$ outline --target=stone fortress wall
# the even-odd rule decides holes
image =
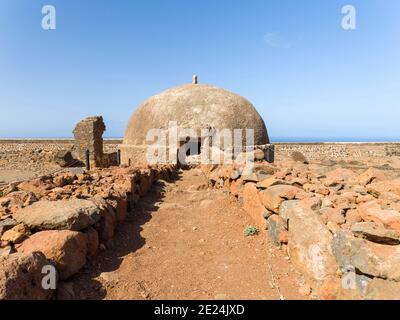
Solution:
[[[337,159],[373,157],[377,157],[400,156],[400,143],[387,142],[367,143],[303,143],[289,142],[287,143],[274,143],[275,149],[275,157],[279,159],[290,156],[293,151],[299,151],[305,155],[309,160],[332,159]],[[41,158],[47,154],[49,159],[58,151],[63,150],[71,150],[74,145],[74,139],[0,139],[0,159],[7,160],[20,159],[21,155],[29,155],[31,159],[36,155]],[[110,153],[117,152],[118,146],[122,143],[122,139],[105,139],[103,143],[104,153]]]

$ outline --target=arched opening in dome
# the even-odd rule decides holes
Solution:
[[[178,158],[178,162],[181,164],[187,164],[187,163],[186,159],[189,157],[193,157],[197,156],[201,154],[202,141],[201,138],[195,138],[191,137],[182,138],[182,139],[179,143]]]

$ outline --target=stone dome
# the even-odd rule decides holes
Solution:
[[[142,146],[146,144],[146,137],[148,130],[155,128],[168,129],[169,122],[173,121],[177,122],[178,128],[192,128],[200,135],[201,130],[209,128],[222,129],[254,129],[254,145],[264,145],[269,143],[268,133],[265,124],[263,120],[255,108],[249,101],[242,97],[226,90],[209,85],[193,83],[179,86],[165,91],[150,98],[138,107],[129,120],[124,136],[123,145],[131,145]],[[245,146],[245,137],[243,137],[243,141]]]

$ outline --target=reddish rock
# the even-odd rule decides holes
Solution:
[[[339,208],[326,208],[323,213],[327,220],[335,223],[339,225],[343,224],[346,222],[345,217],[343,213],[343,210]]]
[[[99,239],[97,231],[94,228],[90,227],[86,230],[86,232],[85,233],[87,237],[87,255],[88,257],[92,257],[96,255],[99,245]]]
[[[395,180],[376,182],[374,182],[366,186],[367,190],[367,191],[377,197],[379,197],[382,193],[387,192],[391,192],[400,196],[400,179],[395,179]]]
[[[46,183],[40,179],[35,180],[23,182],[18,185],[18,189],[22,191],[29,192],[31,192],[40,197],[44,196],[48,194],[50,189],[54,188],[53,184]]]
[[[377,278],[373,278],[368,284],[366,289],[365,300],[400,300],[400,282],[390,281]]]
[[[14,215],[14,219],[28,226],[33,229],[40,230],[57,230],[66,229],[76,231],[86,228],[99,220],[101,215],[101,211],[92,201],[80,199],[71,199],[66,200],[54,201],[41,200],[32,205],[20,210]]]
[[[358,210],[354,209],[351,209],[347,211],[345,217],[346,215],[346,222],[349,222],[351,224],[357,223],[362,221],[362,218],[359,213]]]
[[[288,182],[278,179],[274,176],[269,176],[257,184],[257,188],[264,189],[266,189],[272,186],[277,185],[288,185]]]
[[[337,262],[341,268],[347,268],[349,265],[364,274],[372,276],[396,281],[400,281],[400,270],[398,266],[400,263],[400,246],[396,245],[387,245],[374,243],[363,239],[354,237],[350,232],[343,231],[339,231],[333,236],[332,249]]]
[[[266,227],[266,222],[265,217],[267,210],[262,204],[260,200],[258,191],[254,183],[247,183],[244,185],[243,196],[243,208],[260,228],[265,229]]]
[[[53,179],[53,183],[54,183],[56,187],[63,187],[65,186],[73,183],[75,179],[77,179],[76,175],[72,173],[70,173],[66,172],[68,173],[63,173],[55,176]]]
[[[55,262],[61,279],[66,279],[79,271],[86,264],[87,246],[87,238],[83,233],[79,232],[66,230],[56,231],[44,231],[36,233],[30,237],[17,247],[17,252],[30,253],[38,251],[42,252],[46,257],[46,258]]]
[[[291,261],[302,271],[309,277],[314,280],[323,281],[336,274],[337,265],[331,249],[332,235],[327,228],[321,219],[318,213],[310,208],[310,200],[306,198],[306,201],[300,201],[293,209],[289,211],[289,240],[288,245]]]
[[[338,168],[333,170],[326,173],[325,185],[330,186],[336,184],[338,184],[344,182],[356,182],[357,180],[357,175],[352,170],[344,168]]]
[[[366,170],[366,171],[359,175],[358,180],[360,184],[364,186],[373,182],[382,181],[387,180],[387,177],[384,171],[374,168],[370,168]]]
[[[371,201],[364,203],[360,204],[357,209],[360,215],[364,221],[370,221],[374,222],[381,223],[390,228],[400,231],[400,212],[393,210],[383,210],[379,204],[375,201]]]
[[[242,180],[238,179],[231,182],[230,187],[230,191],[234,196],[238,196],[241,191],[242,193],[243,188],[243,184]]]
[[[41,252],[34,252],[32,253],[16,253],[5,256],[0,256],[0,300],[45,300],[50,298],[52,291],[43,289],[42,284],[43,275],[42,272],[42,268],[49,263]]]
[[[286,223],[280,216],[276,215],[273,215],[268,218],[267,223],[268,234],[272,242],[275,246],[281,247],[282,244],[287,244],[288,242],[288,233],[285,227]]]
[[[116,214],[117,221],[118,223],[122,223],[126,218],[127,214],[127,199],[126,199],[119,197],[112,197],[106,200],[106,202],[112,206]]]
[[[19,224],[8,230],[1,236],[1,241],[4,241],[12,243],[17,244],[21,242],[29,235],[30,235],[30,231],[25,225],[21,224]]]
[[[117,218],[116,213],[112,206],[108,205],[107,205],[105,209],[103,211],[102,216],[99,222],[94,225],[94,227],[98,233],[100,242],[105,243],[109,240],[113,238],[116,225],[117,225]]]
[[[277,185],[270,187],[266,190],[260,191],[260,198],[263,205],[268,209],[273,212],[278,213],[280,204],[285,200],[302,199],[306,198],[307,194],[301,189],[293,186],[285,185]]]

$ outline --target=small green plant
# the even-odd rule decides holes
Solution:
[[[244,236],[253,236],[258,234],[259,232],[258,228],[254,226],[247,226],[249,227],[245,228],[244,232]]]

